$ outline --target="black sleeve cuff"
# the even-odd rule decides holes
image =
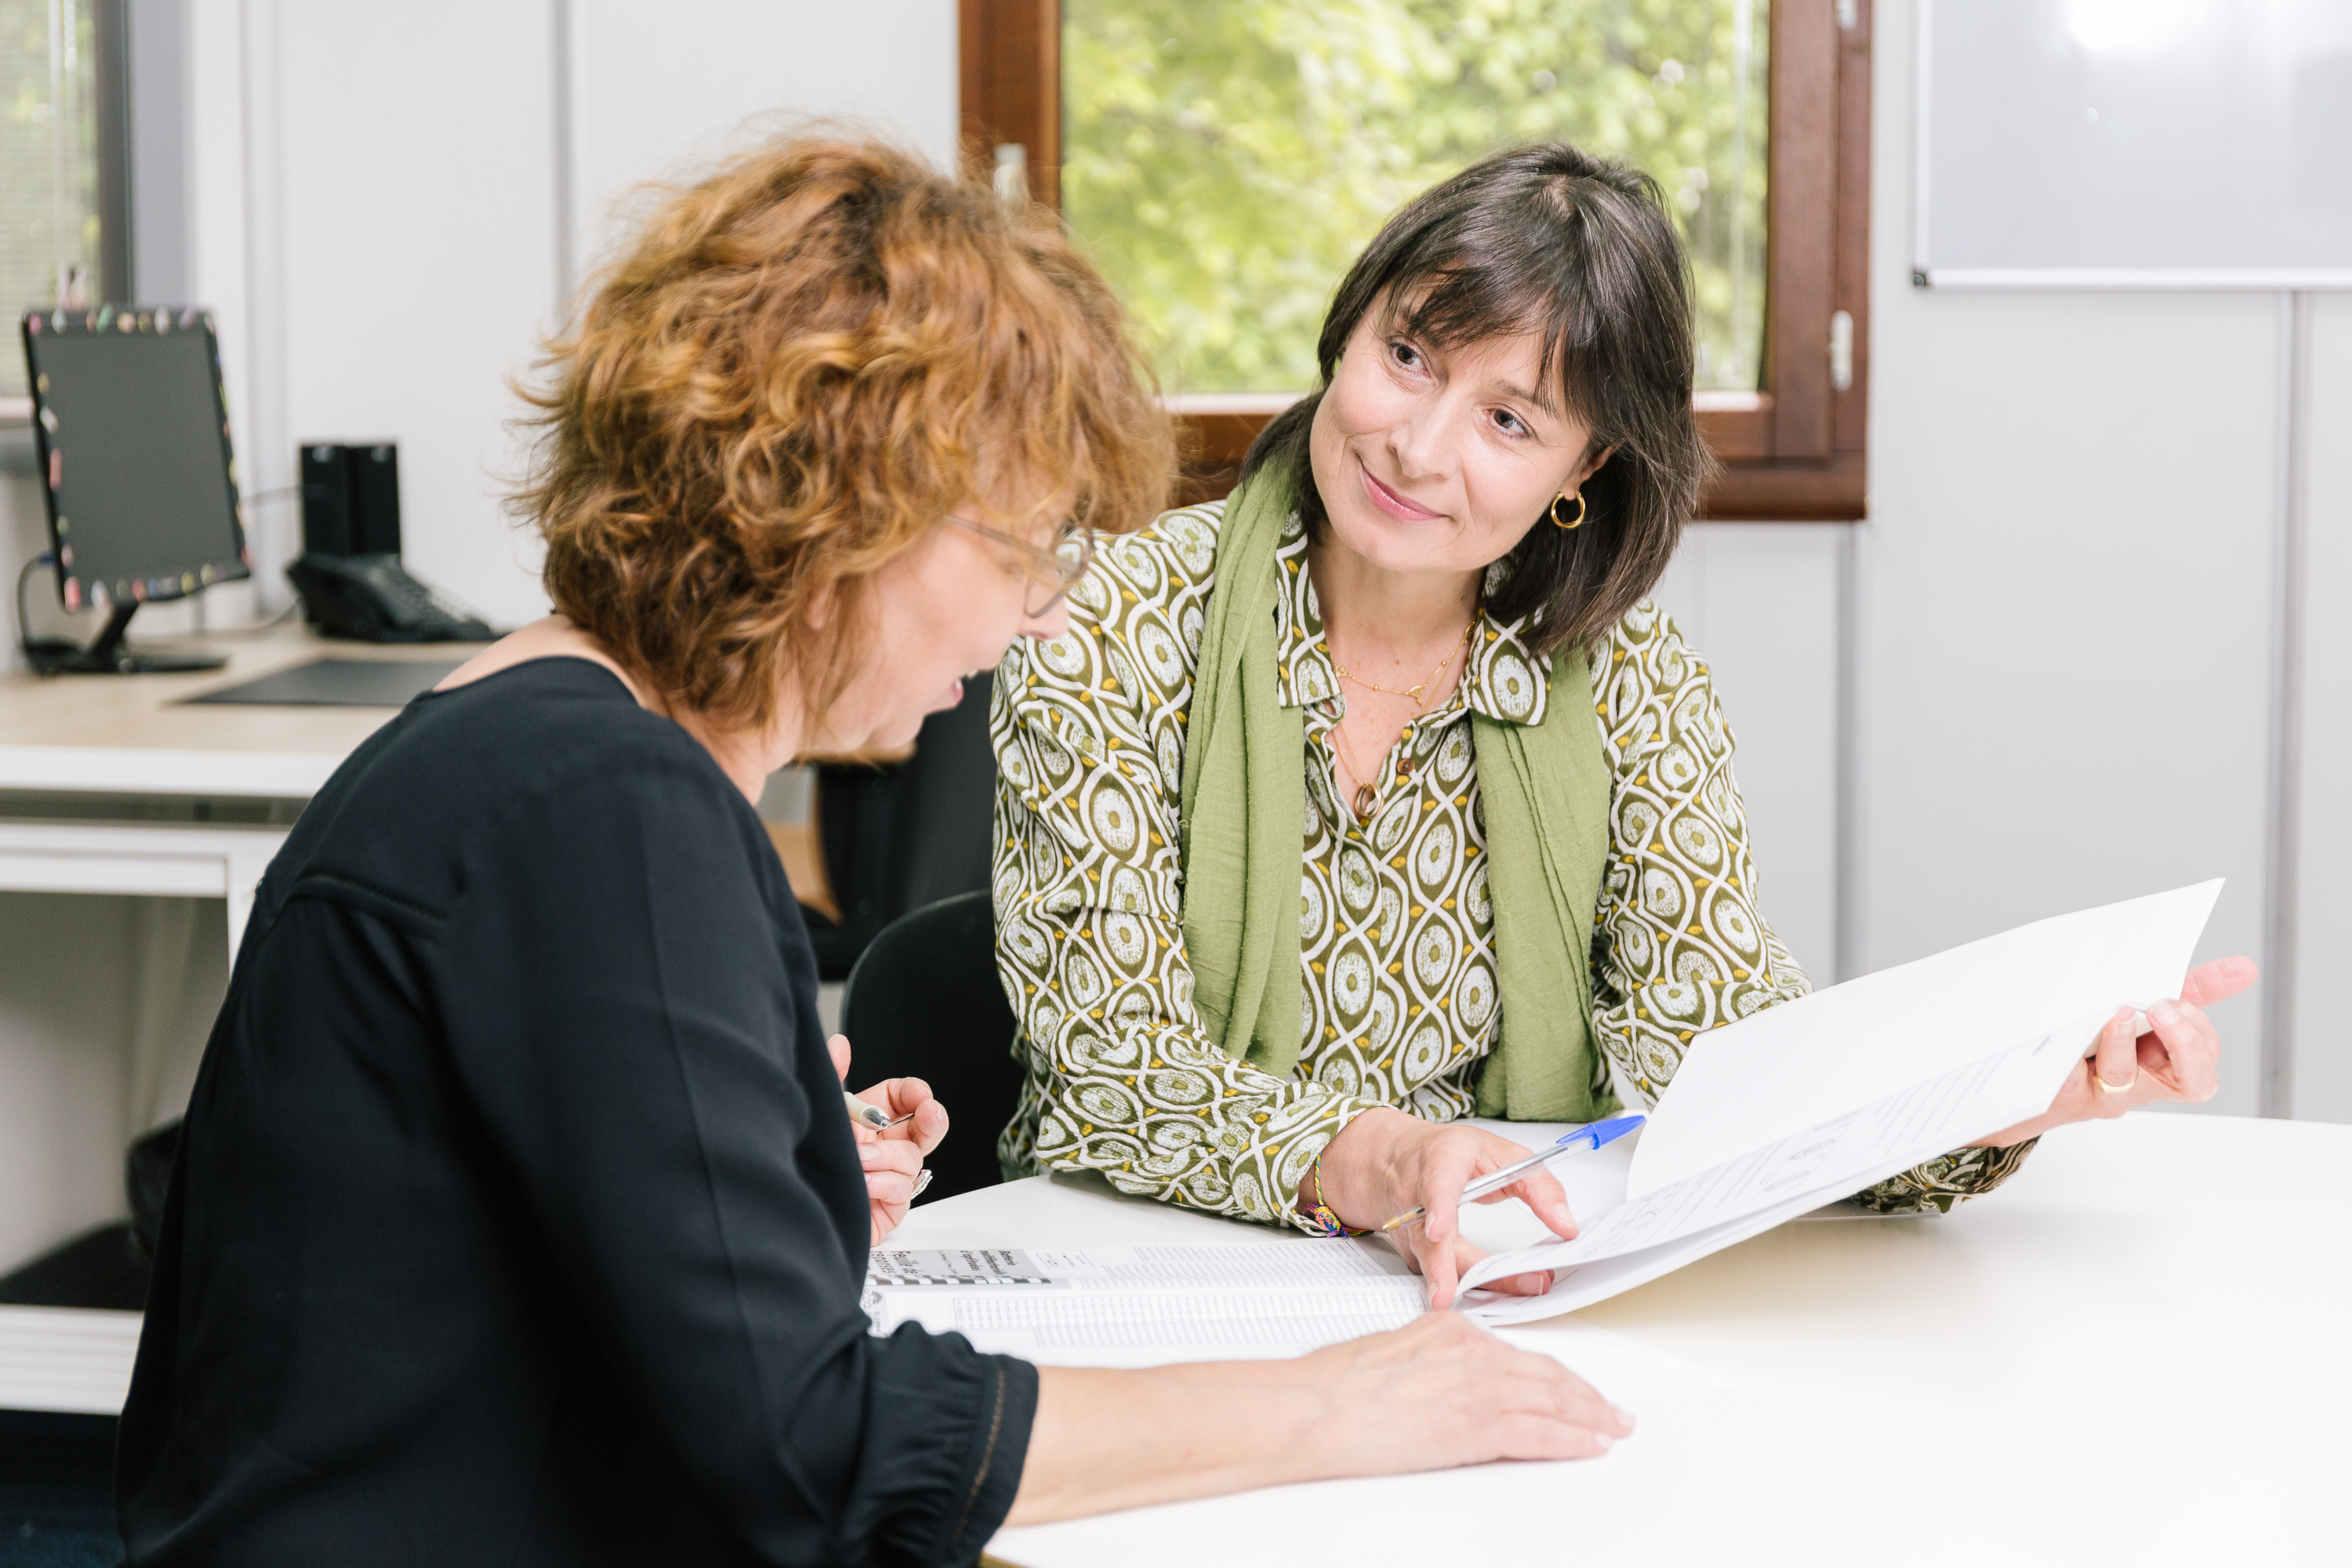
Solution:
[[[967,1470],[971,1479],[946,1544],[948,1562],[958,1564],[973,1563],[1011,1510],[1024,1469],[1037,1399],[1038,1373],[1033,1363],[1009,1356],[987,1357],[992,1373],[984,1417],[976,1425]]]
[[[861,1495],[844,1519],[846,1541],[864,1545],[843,1554],[876,1568],[929,1568],[973,1563],[1010,1511],[1024,1469],[1037,1397],[1036,1367],[1015,1357],[978,1353],[960,1333],[928,1333],[918,1324],[904,1324],[887,1338],[871,1342],[877,1357],[867,1392],[866,1456],[856,1489]]]

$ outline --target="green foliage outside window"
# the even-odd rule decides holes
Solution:
[[[79,300],[94,295],[99,232],[94,121],[94,21],[88,0],[0,0],[0,306],[11,342],[0,354],[0,396],[20,393],[24,387],[23,362],[13,342],[21,310]]]
[[[1294,391],[1314,384],[1314,342],[1331,292],[1347,266],[1398,205],[1491,148],[1514,142],[1556,138],[1637,163],[1656,177],[1693,252],[1703,388],[1756,388],[1762,337],[1765,250],[1767,0],[1064,0],[1064,211],[1142,328],[1171,393]]]

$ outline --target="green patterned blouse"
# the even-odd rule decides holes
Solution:
[[[1026,1082],[998,1150],[1008,1177],[1050,1169],[1096,1169],[1120,1189],[1217,1213],[1309,1228],[1292,1203],[1307,1164],[1358,1110],[1388,1104],[1438,1122],[1469,1114],[1499,1016],[1481,805],[1468,715],[1527,723],[1546,721],[1549,664],[1526,643],[1523,625],[1482,618],[1455,691],[1408,726],[1385,762],[1383,804],[1360,829],[1341,803],[1328,737],[1345,710],[1295,517],[1281,542],[1276,681],[1283,705],[1303,707],[1307,743],[1301,891],[1302,1052],[1290,1077],[1276,1079],[1213,1044],[1195,1009],[1181,932],[1178,821],[1184,733],[1204,603],[1213,584],[1222,503],[1167,512],[1145,531],[1108,542],[1072,597],[1071,627],[1058,640],[1019,642],[998,670],[990,723],[999,767],[992,878],[1001,973],[1018,1016]],[[1697,1033],[1807,993],[1807,977],[1760,914],[1727,729],[1706,670],[1658,608],[1644,601],[1616,627],[1593,659],[1594,710],[1612,773],[1612,851],[1590,950],[1596,1034],[1622,1088],[1654,1102]],[[2004,1180],[2029,1149],[1958,1151],[1870,1190],[1861,1201],[1885,1212],[1948,1207]]]

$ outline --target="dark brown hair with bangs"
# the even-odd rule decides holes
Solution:
[[[823,714],[869,656],[863,602],[872,577],[960,507],[982,508],[999,526],[1024,527],[1058,494],[1075,494],[1077,518],[1113,533],[1142,525],[1163,505],[1173,468],[1171,434],[1112,296],[1048,211],[1008,206],[984,187],[947,180],[913,154],[851,137],[774,141],[661,202],[629,248],[596,280],[570,336],[549,344],[541,388],[523,394],[540,411],[531,477],[513,503],[546,540],[545,584],[556,606],[658,691],[727,730],[765,729],[787,679],[813,715]]]
[[[1712,464],[1697,428],[1692,404],[1695,362],[1687,260],[1655,183],[1644,173],[1560,142],[1517,147],[1490,155],[1418,197],[1389,221],[1341,281],[1318,342],[1321,387],[1268,424],[1244,458],[1243,482],[1265,468],[1289,477],[1307,527],[1319,531],[1328,519],[1312,475],[1308,437],[1317,408],[1349,341],[1368,311],[1379,310],[1381,326],[1438,349],[1530,333],[1540,342],[1544,379],[1557,378],[1564,406],[1611,456],[1582,487],[1588,518],[1577,530],[1535,526],[1511,553],[1512,569],[1486,605],[1505,622],[1541,611],[1530,639],[1540,651],[1594,644],[1650,591],[1666,567]]]

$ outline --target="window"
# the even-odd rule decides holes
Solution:
[[[1657,176],[1683,226],[1697,277],[1701,422],[1726,469],[1704,505],[1707,517],[1854,518],[1863,510],[1868,91],[1868,0],[961,0],[963,124],[975,158],[1022,170],[1034,195],[1061,206],[1139,323],[1194,443],[1193,492],[1223,494],[1249,440],[1287,396],[1313,383],[1312,341],[1339,274],[1394,206],[1491,146],[1552,135],[1637,162]]]
[[[1769,0],[1609,0],[1480,10],[1446,0],[1063,0],[1063,209],[1158,353],[1163,384],[1178,395],[1304,391],[1314,384],[1316,332],[1337,280],[1392,211],[1496,145],[1529,139],[1563,139],[1645,166],[1664,188],[1696,265],[1701,387],[1755,391],[1761,364],[1766,135],[1765,43],[1755,26]]]
[[[120,74],[109,69],[119,31],[92,0],[0,0],[0,299],[13,335],[15,318],[26,308],[87,304],[124,297],[119,255],[121,224],[108,224],[102,216],[121,185],[109,166],[117,151],[109,133],[114,103],[108,89]],[[23,390],[23,360],[11,349],[0,376],[0,392]]]

